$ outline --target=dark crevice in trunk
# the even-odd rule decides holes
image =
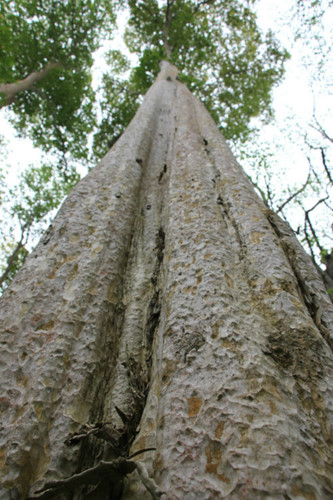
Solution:
[[[135,400],[132,411],[126,415],[128,423],[122,426],[116,425],[112,422],[105,422],[105,403],[104,398],[115,382],[116,373],[115,368],[119,354],[120,344],[126,311],[123,302],[125,276],[129,265],[129,250],[124,255],[122,279],[118,291],[118,302],[109,309],[110,317],[106,319],[99,335],[100,339],[97,343],[101,354],[93,374],[90,379],[85,382],[86,392],[82,397],[88,399],[93,397],[88,426],[83,426],[77,434],[84,433],[86,429],[96,428],[96,432],[79,440],[80,447],[76,472],[81,472],[97,464],[102,460],[113,460],[119,457],[127,457],[135,435],[135,430],[141,417],[141,412]],[[76,488],[71,497],[76,500],[81,499],[102,499],[110,498],[115,499],[120,498],[122,490],[122,478],[114,481],[109,477],[102,477],[98,483],[87,486]],[[130,240],[129,249],[133,243],[134,229]],[[71,442],[67,438],[68,444],[76,444],[76,442]]]
[[[147,366],[150,372],[152,360],[152,349],[154,337],[159,325],[161,309],[161,298],[160,281],[161,267],[164,255],[165,239],[165,232],[161,226],[156,236],[156,245],[155,249],[156,257],[155,268],[151,279],[154,289],[151,299],[148,306],[146,328],[145,327],[146,335],[146,342],[147,348],[146,360]]]
[[[110,306],[108,319],[104,321],[104,325],[99,334],[100,338],[96,343],[99,347],[100,354],[94,373],[85,383],[86,390],[83,396],[93,401],[87,425],[83,425],[76,434],[82,437],[72,440],[73,436],[67,436],[67,445],[79,445],[76,473],[84,471],[104,460],[114,460],[119,458],[127,458],[136,435],[148,394],[152,351],[152,345],[154,334],[159,322],[160,302],[157,284],[164,248],[164,233],[161,227],[156,238],[156,261],[153,277],[156,281],[151,299],[147,297],[148,305],[147,323],[143,333],[146,338],[147,350],[146,360],[141,360],[130,353],[122,363],[122,368],[127,377],[127,389],[128,393],[121,408],[113,407],[113,414],[117,414],[119,418],[111,419],[105,416],[111,414],[106,402],[108,396],[117,384],[118,369],[117,364],[119,358],[127,311],[124,305],[124,296],[128,291],[128,278],[131,274],[133,263],[133,248],[137,246],[142,226],[141,216],[133,216],[132,232],[126,252],[124,252],[117,292],[117,303]],[[76,488],[69,497],[76,500],[86,498],[96,499],[121,498],[123,478],[118,477],[116,481],[109,477],[103,477],[98,484]],[[145,156],[134,159],[142,167],[142,175],[137,190],[137,197],[142,199],[141,206],[148,206],[144,200],[147,194],[145,187],[154,137],[152,134]]]
[[[243,262],[246,258],[246,244],[242,239],[240,233],[236,220],[233,216],[231,212],[231,204],[225,201],[224,197],[219,189],[219,184],[221,184],[221,175],[218,171],[216,167],[214,157],[212,157],[209,147],[209,142],[205,137],[201,137],[204,145],[204,150],[210,163],[214,175],[212,179],[213,188],[218,190],[218,194],[216,202],[221,208],[221,214],[223,219],[228,227],[232,227],[235,239],[236,239],[239,249],[239,260]]]
[[[119,304],[128,303],[117,319],[119,323],[110,332],[109,336],[116,339],[112,348],[103,355],[103,360],[98,364],[104,373],[99,375],[100,383],[95,395],[95,399],[89,420],[96,429],[92,434],[82,439],[78,471],[83,471],[103,460],[112,460],[122,457],[129,457],[130,449],[137,434],[149,390],[154,338],[159,325],[161,308],[161,267],[164,255],[165,234],[161,224],[161,216],[163,208],[163,196],[168,184],[160,181],[167,172],[167,152],[170,144],[164,134],[159,134],[159,127],[165,127],[165,120],[169,120],[169,110],[160,109],[155,129],[145,158],[135,158],[142,168],[142,175],[138,191],[138,206],[143,208],[134,219],[132,235],[128,255],[124,264],[121,290],[118,293]],[[105,478],[90,497],[102,499],[120,497],[122,489],[122,479],[115,482],[110,478]],[[135,326],[142,325],[142,333],[141,340],[132,338],[129,349],[127,349],[128,322],[135,315]],[[161,148],[165,151],[160,178],[155,173],[156,155],[160,155]],[[148,253],[150,228],[156,224],[158,229],[155,236],[155,245]],[[91,487],[75,492],[75,498],[89,498]],[[113,397],[119,386],[124,393],[118,409]],[[135,272],[139,261],[142,268],[142,275]],[[141,302],[141,313],[135,304]],[[151,184],[157,182],[158,191]],[[111,423],[106,415],[113,415]],[[130,303],[124,296],[131,296]]]
[[[221,211],[223,218],[226,222],[226,225],[231,224],[237,242],[239,247],[239,260],[242,261],[246,259],[246,248],[247,248],[245,243],[242,239],[240,233],[239,228],[235,219],[231,213],[231,207],[230,203],[226,202],[219,193],[217,199],[217,204],[221,206]]]

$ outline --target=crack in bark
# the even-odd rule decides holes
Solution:
[[[242,239],[240,233],[237,223],[235,219],[230,212],[231,204],[224,201],[221,191],[219,191],[216,203],[221,206],[221,213],[224,220],[227,226],[231,225],[234,231],[235,238],[239,247],[239,260],[242,261],[246,259],[246,244]],[[211,165],[212,169],[215,174],[214,178],[212,178],[213,188],[218,188],[219,182],[221,176],[216,167],[214,160],[211,156],[209,148],[209,141],[202,135],[202,141],[204,145],[204,151],[206,154]]]
[[[233,228],[236,240],[238,244],[239,248],[239,260],[242,261],[246,259],[246,243],[242,239],[237,223],[235,219],[230,212],[231,207],[230,203],[226,203],[219,192],[217,200],[217,204],[221,206],[221,211],[223,219],[225,220],[227,225],[230,223]]]
[[[110,368],[110,374],[106,373],[102,378],[93,413],[90,417],[90,421],[98,423],[93,425],[96,429],[81,441],[81,462],[78,470],[85,469],[98,461],[128,457],[129,451],[137,434],[149,391],[154,336],[159,324],[161,308],[160,285],[161,267],[164,255],[165,234],[161,222],[162,205],[160,192],[165,190],[165,186],[161,184],[154,198],[154,188],[149,188],[157,179],[149,167],[151,163],[155,163],[156,148],[155,141],[157,141],[160,147],[168,149],[170,142],[160,137],[158,123],[156,123],[155,133],[151,141],[145,158],[139,157],[135,160],[143,170],[139,188],[140,196],[139,206],[145,207],[144,213],[135,219],[128,254],[123,272],[122,289],[119,293],[119,300],[127,305],[124,309],[122,321],[119,329],[117,349],[122,349],[122,362],[112,375],[114,368],[113,363],[106,363]],[[156,224],[156,219],[160,221],[160,226],[155,236],[155,247],[151,250],[153,257],[145,254],[152,225]],[[103,484],[103,499],[107,494],[112,498],[116,498],[118,487],[121,491],[121,485],[116,485],[106,478]],[[164,127],[165,115],[168,119],[169,110],[160,108],[160,126]],[[141,322],[142,328],[141,341],[130,333],[130,330],[138,328]],[[133,273],[139,260],[142,267],[142,274]],[[163,175],[167,170],[167,161],[163,159]],[[115,409],[124,426],[115,423],[119,421]],[[117,398],[118,386],[123,395]],[[104,422],[110,419],[111,412],[113,422]],[[136,304],[142,300],[141,307]],[[118,401],[113,403],[114,395]],[[131,296],[130,302],[125,296]],[[111,404],[106,402],[104,394]]]
[[[150,379],[150,372],[152,360],[152,347],[155,333],[159,324],[161,305],[159,284],[161,267],[164,255],[165,234],[161,226],[156,234],[155,259],[155,265],[151,281],[155,287],[148,305],[145,330],[146,348],[146,358],[144,363],[138,361],[131,355],[127,355],[127,360],[123,365],[126,369],[129,382],[129,387],[132,396],[130,404],[126,405],[126,409],[115,408],[124,425],[120,428],[111,422],[95,422],[103,414],[104,400],[99,395],[107,393],[107,388],[110,384],[112,379],[112,369],[113,363],[107,363],[105,359],[110,359],[106,351],[99,365],[107,369],[110,373],[105,373],[95,394],[96,403],[92,406],[93,412],[90,418],[95,424],[83,426],[78,432],[68,437],[66,441],[68,445],[80,444],[80,456],[77,474],[83,473],[91,464],[91,459],[99,461],[105,456],[117,459],[121,457],[128,457],[130,449],[135,439],[148,394]],[[107,491],[111,498],[117,498],[122,490],[123,477],[119,474],[116,479],[109,476],[101,477],[95,498],[103,491],[103,497]],[[124,307],[120,314],[114,315],[118,322],[118,331],[122,331],[125,312]],[[90,487],[82,485],[80,489],[79,498],[88,498]],[[111,348],[110,357],[112,353],[116,351]]]
[[[160,279],[161,267],[164,256],[165,238],[165,233],[161,225],[156,236],[156,245],[155,249],[156,257],[155,268],[151,280],[154,287],[154,291],[148,306],[148,317],[146,325],[146,339],[148,351],[146,357],[146,362],[150,369],[151,365],[152,347],[155,334],[159,324],[161,309],[161,303],[159,283]]]

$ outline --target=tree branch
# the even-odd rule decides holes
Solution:
[[[195,15],[198,12],[201,6],[206,5],[212,4],[215,1],[213,0],[203,0],[199,2],[198,3],[195,8],[194,11]]]
[[[324,138],[333,143],[333,138],[329,136],[325,130],[320,124],[317,119],[315,115],[315,110],[313,113],[313,117],[317,127],[311,124],[310,125],[313,129],[320,133]]]
[[[291,195],[277,208],[276,212],[277,214],[281,212],[285,206],[297,196],[304,191],[308,184],[310,180],[310,171],[308,175],[308,176],[305,183],[304,183],[302,187]]]
[[[63,492],[67,492],[71,491],[77,487],[92,485],[96,484],[103,480],[108,479],[112,482],[119,482],[127,475],[137,470],[140,479],[144,485],[152,495],[154,500],[158,500],[164,492],[160,489],[152,478],[150,478],[145,467],[142,463],[128,459],[120,458],[110,462],[102,461],[95,466],[73,475],[68,478],[51,481],[45,484],[44,487],[28,498],[27,500],[37,499],[42,500],[46,500],[58,497]],[[147,451],[155,450],[157,448],[147,448],[135,452],[130,458]]]
[[[310,238],[307,230],[307,226],[308,222],[305,216],[304,220],[304,224],[303,231],[304,229],[304,234],[309,250],[311,254],[312,261],[317,265],[315,256],[313,250]]]
[[[259,185],[259,184],[253,181],[250,176],[248,176],[251,182],[255,189],[257,189],[262,198],[262,199],[264,203],[267,207],[272,208],[269,206],[269,202],[264,191],[263,190]]]
[[[18,93],[31,89],[35,84],[45,78],[49,72],[53,69],[61,66],[60,62],[49,62],[42,70],[33,72],[25,78],[14,83],[4,83],[0,84],[0,94],[4,94],[5,98],[0,104],[0,108],[11,104],[14,102]]]
[[[316,233],[313,227],[309,214],[312,211],[320,204],[325,202],[329,197],[328,194],[326,197],[321,199],[312,207],[308,210],[305,210],[305,217],[304,230],[306,239],[309,246],[312,257],[315,263],[315,260],[311,245],[310,239],[308,238],[307,229],[307,225],[309,226],[311,233],[316,244],[320,252],[323,252],[324,250],[320,243]]]
[[[325,152],[323,147],[320,147],[321,153],[322,161],[324,168],[329,180],[329,181],[333,186],[333,180],[328,168],[326,161],[326,157]]]
[[[271,191],[269,181],[268,183],[267,178],[268,177],[264,176],[265,184],[266,185],[267,199],[268,203],[266,204],[271,207],[273,206],[273,197]]]

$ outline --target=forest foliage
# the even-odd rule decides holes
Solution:
[[[286,190],[283,200],[276,195],[269,151],[255,150],[255,131],[273,118],[272,94],[274,89],[282,80],[289,55],[270,30],[264,34],[257,24],[256,1],[228,0],[129,0],[125,1],[89,0],[0,0],[0,85],[1,105],[20,136],[30,138],[45,154],[45,160],[38,166],[29,164],[13,189],[6,189],[6,178],[2,175],[1,202],[5,223],[1,229],[2,276],[0,286],[6,287],[24,260],[33,239],[38,235],[62,200],[79,178],[77,166],[90,167],[105,154],[128,124],[158,72],[158,61],[168,59],[179,68],[181,80],[202,100],[225,136],[250,165],[252,180],[266,203],[284,215],[285,208],[292,203],[302,207],[305,219],[301,229],[295,228],[315,260],[330,253],[329,241],[323,239],[312,222],[310,209],[302,205],[304,197],[309,190],[315,194],[313,205],[319,201],[330,208],[328,198],[323,196],[331,182],[329,151],[330,133],[318,122],[311,125],[318,131],[317,140],[308,139],[307,147],[320,153],[320,168],[313,167],[306,182]],[[310,31],[320,23],[325,11],[321,2],[313,2],[310,8],[295,0],[295,7],[299,21],[294,35],[308,41]],[[96,50],[107,42],[111,48],[105,55],[106,68],[97,89],[93,84],[93,66]],[[128,16],[124,39],[128,50],[126,54],[112,43],[118,14]],[[325,0],[328,8],[332,2]],[[7,147],[0,144],[2,152]]]

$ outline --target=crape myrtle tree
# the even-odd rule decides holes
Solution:
[[[175,5],[187,7],[190,2],[169,2],[155,11],[163,14],[160,48],[182,71],[166,60],[131,123],[100,163],[72,190],[50,227],[1,298],[1,365],[3,421],[1,431],[1,493],[4,498],[245,498],[329,498],[333,495],[332,470],[333,310],[319,273],[287,225],[258,198],[250,181],[235,160],[217,126],[205,107],[180,80],[193,81],[182,62],[188,51],[176,61],[170,34],[177,15],[164,22]],[[192,11],[204,20],[219,6],[221,15],[237,3],[192,2]],[[153,79],[148,46],[128,88],[138,92],[139,73]],[[223,88],[223,83],[208,74],[207,83]],[[214,100],[212,112],[224,108]],[[258,48],[258,57],[266,51]]]
[[[177,80],[175,67],[167,63],[128,128],[100,164],[73,189],[50,228],[2,297],[2,378],[3,382],[2,489],[3,498],[39,497],[144,498],[170,498],[331,497],[333,490],[331,473],[332,459],[332,307],[319,275],[288,226],[259,200],[250,182],[237,163],[204,106]]]

